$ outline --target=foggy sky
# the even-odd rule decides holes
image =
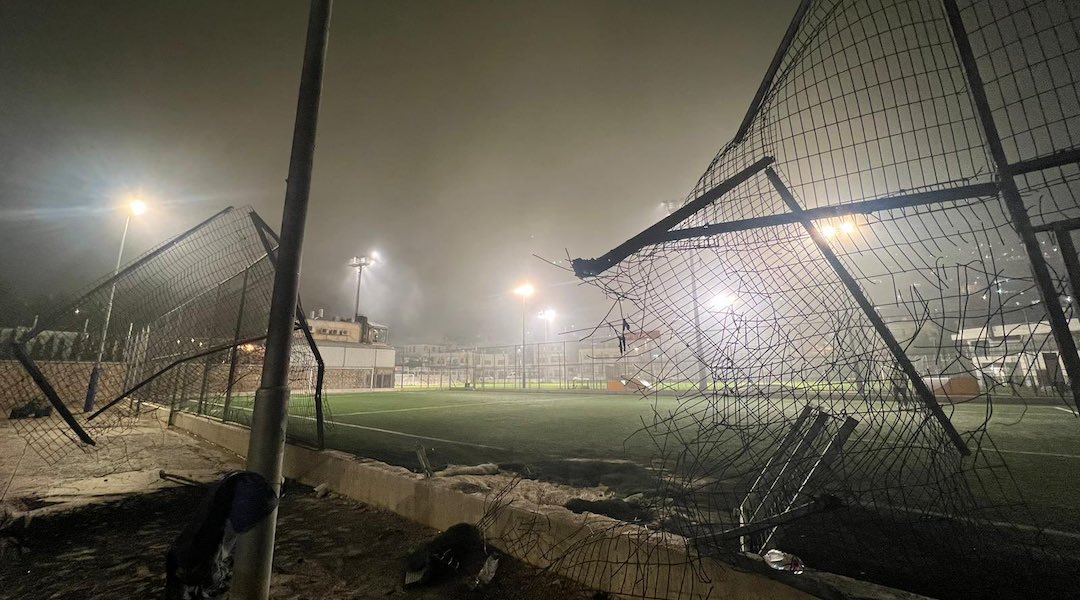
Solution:
[[[659,202],[683,198],[718,149],[734,134],[798,0],[730,0],[723,2],[363,2],[340,0],[334,6],[300,291],[306,307],[344,316],[352,312],[355,276],[344,264],[353,255],[378,249],[386,263],[365,272],[361,312],[391,326],[392,341],[439,341],[445,336],[480,336],[480,343],[511,342],[520,335],[520,304],[508,291],[527,278],[539,287],[529,313],[549,305],[559,311],[557,330],[594,325],[607,307],[599,292],[533,257],[596,257],[660,218]],[[111,270],[124,218],[117,205],[132,192],[144,196],[152,211],[131,224],[128,259],[229,205],[252,205],[276,229],[280,221],[307,12],[307,2],[163,1],[56,2],[5,0],[0,5],[0,284],[18,296],[77,291]]]

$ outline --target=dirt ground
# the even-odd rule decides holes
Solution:
[[[212,481],[225,472],[242,468],[244,462],[239,457],[184,432],[168,428],[148,410],[141,420],[120,435],[99,441],[99,445],[86,454],[73,448],[63,459],[52,463],[43,460],[18,432],[4,414],[0,414],[0,510],[19,512],[27,510],[65,511],[77,506],[122,498],[127,495],[157,490],[174,485],[159,478],[161,469],[201,481]]]
[[[488,586],[470,592],[465,585],[476,573],[463,573],[422,589],[403,590],[401,586],[401,558],[436,534],[434,530],[407,521],[396,515],[332,495],[318,499],[308,487],[288,485],[282,498],[271,597],[286,600],[319,599],[346,600],[395,598],[425,600],[458,598],[523,600],[604,598],[559,577],[530,567],[508,557],[502,557],[494,580]],[[18,525],[6,533],[17,538],[19,549],[10,540],[0,564],[0,599],[126,599],[162,597],[166,550],[189,516],[203,489],[195,487],[175,487],[101,504],[93,504],[31,520],[28,526]]]
[[[0,599],[134,599],[163,597],[166,551],[190,517],[203,493],[202,487],[178,485],[158,478],[160,469],[208,483],[227,471],[243,468],[240,458],[183,432],[166,428],[156,419],[146,418],[124,436],[122,444],[107,445],[90,455],[76,454],[55,465],[46,464],[20,439],[6,419],[0,419],[0,513],[24,515],[0,532]],[[465,584],[476,572],[452,578],[427,588],[406,591],[401,588],[401,558],[438,533],[395,515],[333,495],[317,499],[310,488],[287,484],[279,512],[278,540],[271,597],[284,600],[394,598],[426,600],[459,598],[524,600],[602,598],[563,579],[535,569],[509,557],[502,557],[491,585],[471,593]]]

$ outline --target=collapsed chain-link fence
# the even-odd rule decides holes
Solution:
[[[668,217],[600,258],[574,260],[574,270],[614,299],[616,316],[599,327],[622,336],[661,331],[667,360],[641,366],[643,376],[658,383],[648,394],[678,393],[678,409],[658,412],[642,431],[655,441],[665,510],[680,517],[667,522],[702,554],[724,556],[781,547],[819,567],[933,593],[982,597],[989,590],[1044,590],[1064,562],[1038,524],[1054,523],[1055,514],[1033,514],[987,430],[996,402],[1042,402],[1068,408],[1080,401],[1080,360],[1075,349],[1077,254],[1069,237],[1080,213],[1080,5],[1064,0],[805,0],[799,10],[736,137],[718,153],[684,203],[673,206]],[[953,422],[952,406],[959,401],[985,407],[980,422]],[[696,381],[690,389],[664,389],[664,382]]]
[[[96,284],[75,301],[38,320],[32,328],[7,330],[0,346],[0,407],[17,432],[48,462],[55,463],[74,450],[93,451],[121,438],[147,410],[189,411],[239,423],[249,423],[254,391],[258,387],[274,274],[277,238],[253,210],[229,208],[152,250]],[[322,444],[321,361],[300,310],[291,366],[290,437],[315,445]]]

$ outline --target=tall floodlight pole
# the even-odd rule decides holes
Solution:
[[[354,310],[354,321],[358,321],[360,314],[359,310],[361,283],[363,270],[374,263],[374,258],[366,256],[358,257],[354,256],[347,264],[356,270],[357,277],[356,280],[356,292]]]
[[[541,311],[537,316],[545,322],[545,332],[544,341],[546,342],[550,341],[550,331],[551,325],[556,316],[556,311],[552,308],[548,308]]]
[[[100,379],[100,366],[103,359],[116,289],[116,281],[112,282],[107,303],[102,327],[100,343],[91,375],[84,403],[84,411],[89,412],[93,409],[96,392]],[[113,275],[114,279],[118,275],[122,262],[128,232],[132,216],[138,216],[146,213],[147,207],[143,200],[135,199],[128,204],[128,210],[120,242],[118,255]]]
[[[691,298],[693,314],[695,337],[695,348],[698,364],[698,392],[704,394],[708,388],[709,369],[705,359],[698,290],[697,269],[697,259],[696,252],[691,252],[688,267],[691,286]],[[662,207],[669,216],[685,204],[684,202],[666,201],[661,203]]]
[[[260,385],[255,395],[246,468],[263,476],[280,496],[289,393],[288,380],[301,261],[301,255],[312,173],[318,115],[331,12],[331,0],[311,0],[303,65],[301,76],[273,289]],[[251,530],[241,535],[238,541],[234,582],[231,597],[241,600],[267,600],[269,593],[277,514],[276,510]]]
[[[521,381],[523,390],[527,387],[525,364],[526,321],[527,299],[534,293],[535,289],[530,283],[525,283],[514,289],[514,293],[522,297],[522,323],[521,362]]]

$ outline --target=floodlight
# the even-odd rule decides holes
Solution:
[[[527,298],[533,294],[535,290],[534,286],[530,283],[525,283],[520,285],[513,290],[513,293]]]

